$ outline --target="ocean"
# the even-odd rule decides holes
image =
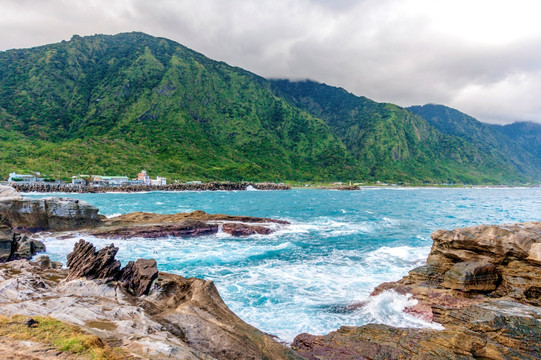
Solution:
[[[497,224],[541,220],[541,188],[418,188],[378,187],[352,191],[297,189],[287,191],[173,192],[83,194],[26,194],[31,197],[67,196],[87,201],[100,209],[100,213],[109,216],[137,211],[172,213],[199,210],[211,213],[265,217],[287,220],[292,223],[273,234],[237,238],[220,232],[212,237],[112,240],[84,237],[100,248],[112,242],[120,248],[117,258],[124,264],[138,258],[153,258],[157,260],[159,269],[187,277],[197,277],[214,281],[224,301],[239,317],[263,331],[275,335],[283,341],[290,342],[298,333],[324,334],[337,329],[342,325],[362,325],[368,323],[384,323],[388,325],[439,328],[438,324],[428,323],[401,312],[403,308],[414,303],[414,299],[390,292],[368,299],[372,290],[382,282],[398,280],[410,270],[424,264],[432,243],[430,236],[434,230],[485,224]],[[43,235],[48,255],[55,261],[66,262],[66,256],[80,237],[65,240]],[[365,302],[363,307],[350,311],[349,305]]]

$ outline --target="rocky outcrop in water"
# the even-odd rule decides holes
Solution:
[[[254,234],[270,234],[283,225],[289,225],[288,221],[265,218],[242,216],[235,216],[219,214],[208,214],[202,211],[195,211],[190,213],[160,214],[137,212],[110,218],[104,220],[101,226],[90,231],[89,234],[97,237],[126,239],[138,237],[143,238],[155,238],[171,236],[184,237],[208,235],[216,233],[220,230],[220,225],[224,232],[237,236],[246,236]]]
[[[44,183],[24,184],[14,183],[10,186],[21,192],[40,192],[87,193],[124,192],[138,192],[161,191],[243,191],[248,189],[263,190],[291,190],[290,185],[270,183],[256,183],[242,182],[238,183],[222,182],[208,182],[210,183],[190,184],[149,185],[135,185],[98,187],[90,186],[75,186],[71,184],[50,184]]]
[[[0,224],[0,263],[21,259],[29,259],[39,252],[45,251],[45,245],[40,241],[29,239],[27,236],[12,232],[11,228],[5,225]]]
[[[389,290],[404,294],[412,294],[419,303],[406,311],[416,316],[442,324],[446,330],[418,329],[403,329],[382,325],[367,325],[359,327],[344,327],[323,337],[300,333],[291,346],[308,359],[331,359],[336,360],[359,359],[538,359],[541,354],[541,311],[540,307],[541,281],[541,221],[520,224],[493,226],[487,225],[457,229],[450,231],[438,230],[432,235],[433,245],[426,265],[410,271],[409,275],[396,282],[382,284],[374,290],[373,295]]]
[[[0,313],[5,315],[22,314],[29,316],[45,315],[76,325],[142,359],[221,359],[225,360],[302,359],[297,353],[241,320],[226,306],[212,282],[194,278],[188,278],[160,272],[156,278],[152,274],[155,262],[148,260],[141,260],[127,265],[121,273],[120,281],[89,280],[83,277],[68,281],[68,270],[44,266],[47,262],[41,257],[40,264],[27,261],[14,261],[0,266]],[[153,283],[147,295],[135,296],[138,289],[146,288],[148,281]],[[81,253],[90,254],[94,252],[88,246],[78,245]],[[107,279],[108,275],[94,274],[96,278]],[[133,278],[140,278],[140,283],[134,282]],[[126,291],[126,281],[131,283]]]
[[[0,217],[1,221],[14,229],[14,231],[25,232],[35,232],[47,230],[55,231],[70,230],[93,227],[102,223],[97,208],[83,201],[67,198],[59,198],[53,197],[42,199],[20,198],[10,198],[0,199]]]

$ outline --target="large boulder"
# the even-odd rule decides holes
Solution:
[[[149,293],[152,283],[158,277],[157,262],[153,259],[138,259],[136,262],[130,261],[122,270],[119,276],[119,279],[125,288],[136,296],[141,296]]]
[[[9,198],[0,199],[0,217],[2,221],[17,231],[37,232],[45,230],[56,231],[71,230],[89,227],[93,227],[101,223],[101,219],[97,208],[85,202],[76,199],[51,197],[42,199],[20,198]]]

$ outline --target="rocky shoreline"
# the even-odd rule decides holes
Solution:
[[[426,265],[411,270],[407,276],[397,282],[383,283],[375,289],[372,295],[376,296],[385,291],[393,291],[404,295],[411,294],[418,303],[405,311],[428,321],[433,321],[444,326],[445,330],[395,328],[390,326],[373,324],[357,327],[343,327],[322,337],[300,333],[291,346],[308,359],[328,360],[376,359],[540,359],[541,352],[541,221],[508,225],[486,225],[456,229],[451,231],[439,230],[432,234],[433,244]]]
[[[290,186],[285,184],[265,183],[239,182],[241,183],[221,182],[208,182],[210,183],[190,184],[149,185],[106,186],[95,187],[91,186],[82,186],[69,184],[41,183],[28,184],[16,183],[8,184],[19,192],[28,193],[32,192],[45,193],[53,193],[57,192],[66,193],[97,193],[120,192],[140,192],[163,191],[244,191],[248,189],[261,190],[291,190]]]
[[[159,272],[154,259],[139,259],[122,266],[115,258],[118,249],[112,244],[100,250],[80,239],[67,259],[68,270],[40,255],[32,262],[25,260],[44,249],[43,244],[29,239],[23,234],[40,231],[62,232],[67,237],[84,234],[109,238],[180,236],[198,236],[223,230],[237,236],[269,233],[288,224],[280,220],[195,212],[165,215],[146,213],[133,213],[107,219],[98,214],[98,209],[84,202],[66,198],[25,199],[12,189],[0,186],[0,263],[0,298],[0,313],[8,315],[23,314],[32,316],[45,315],[76,325],[105,341],[121,348],[136,359],[300,359],[323,360],[386,359],[540,359],[541,350],[541,221],[507,225],[488,225],[433,232],[433,244],[426,265],[412,270],[402,280],[382,284],[373,291],[373,296],[389,291],[413,297],[418,302],[405,311],[419,318],[441,324],[444,330],[405,328],[397,328],[380,324],[371,324],[358,327],[345,326],[326,335],[299,334],[289,347],[242,321],[226,306],[212,282]]]

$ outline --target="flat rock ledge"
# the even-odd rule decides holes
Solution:
[[[308,359],[348,360],[353,359],[540,359],[541,353],[541,221],[507,225],[486,225],[456,229],[451,231],[440,230],[432,233],[433,245],[426,264],[409,272],[408,276],[396,282],[384,283],[377,287],[372,295],[391,290],[401,294],[411,294],[419,303],[405,311],[425,320],[436,322],[444,326],[444,330],[397,328],[385,325],[372,324],[359,327],[342,327],[338,330],[322,336],[303,334],[297,335],[291,347]]]
[[[244,216],[235,216],[220,214],[209,214],[202,211],[194,211],[189,213],[165,214],[158,214],[142,212],[135,212],[102,220],[101,226],[88,230],[87,233],[96,237],[125,239],[137,237],[144,238],[155,238],[172,236],[179,237],[187,237],[208,235],[217,233],[221,230],[234,236],[247,236],[257,234],[268,235],[290,222],[282,220]]]
[[[277,342],[273,338],[242,321],[226,306],[212,282],[194,278],[186,278],[172,274],[157,272],[155,261],[142,259],[130,263],[121,269],[114,256],[118,250],[112,245],[98,251],[90,244],[80,240],[70,255],[69,270],[62,269],[42,255],[38,262],[19,260],[0,265],[0,313],[5,315],[22,314],[29,316],[49,316],[78,326],[87,331],[141,359],[238,359],[242,360],[273,359],[303,359],[291,349]]]

